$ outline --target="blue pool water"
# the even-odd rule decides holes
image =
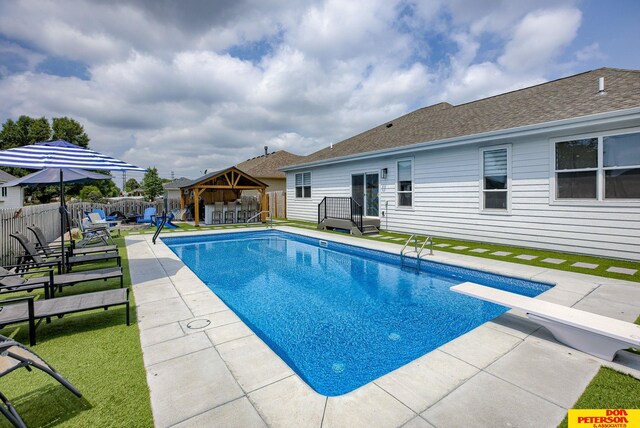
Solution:
[[[278,231],[260,231],[162,239],[236,314],[316,391],[327,396],[340,395],[351,391],[421,356],[505,312],[508,308],[451,292],[448,287],[468,280],[533,297],[548,289],[550,285],[491,274],[433,262],[423,262],[420,273],[400,268],[398,255],[375,251],[333,242],[321,243],[316,239]]]

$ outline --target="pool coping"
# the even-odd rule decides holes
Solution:
[[[482,425],[527,424],[557,426],[602,364],[640,377],[640,356],[624,352],[611,363],[558,344],[548,332],[512,310],[398,369],[350,393],[336,397],[327,397],[314,392],[261,340],[160,240],[153,246],[149,235],[126,236],[132,284],[137,306],[142,348],[156,426],[199,426],[217,424],[244,426],[403,426],[454,426],[468,422]],[[553,282],[557,285],[537,298],[632,321],[640,312],[640,295],[640,286],[631,282],[437,251],[429,260],[544,282]],[[398,254],[402,245],[276,225],[277,230]],[[184,232],[180,236],[209,234],[255,232],[261,228]],[[193,321],[204,319],[202,326],[186,327]]]

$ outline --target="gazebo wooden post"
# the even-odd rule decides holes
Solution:
[[[194,216],[195,226],[199,228],[199,198],[200,194],[203,189],[202,189],[198,187],[194,188]]]
[[[267,202],[266,188],[261,188],[259,190],[262,196],[261,211],[262,211],[261,216],[261,221],[262,223],[266,223],[267,215],[265,211],[269,210],[268,209]]]

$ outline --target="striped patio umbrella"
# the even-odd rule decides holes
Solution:
[[[0,166],[7,166],[31,169],[60,168],[77,168],[91,170],[107,170],[116,171],[129,170],[146,171],[141,168],[125,162],[73,144],[62,140],[48,142],[41,142],[30,145],[8,149],[0,152]]]
[[[73,144],[63,140],[48,142],[41,142],[30,145],[8,149],[0,152],[0,166],[16,167],[28,169],[38,169],[59,168],[60,202],[62,246],[64,248],[64,232],[68,229],[65,225],[67,211],[64,201],[64,168],[71,168],[91,170],[99,170],[122,171],[126,170],[143,171],[146,170],[125,162]],[[64,250],[62,250],[62,258],[64,266]]]

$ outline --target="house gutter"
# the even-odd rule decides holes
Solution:
[[[596,127],[606,125],[618,125],[633,121],[640,121],[640,107],[620,110],[543,123],[499,130],[465,136],[425,142],[399,147],[368,152],[361,154],[354,154],[299,164],[289,165],[278,169],[284,172],[313,167],[382,157],[392,155],[405,155],[412,152],[437,149],[491,141],[501,140],[510,138],[534,136],[547,133],[559,133],[563,131],[568,131],[580,126]],[[635,126],[640,125],[638,122]]]

